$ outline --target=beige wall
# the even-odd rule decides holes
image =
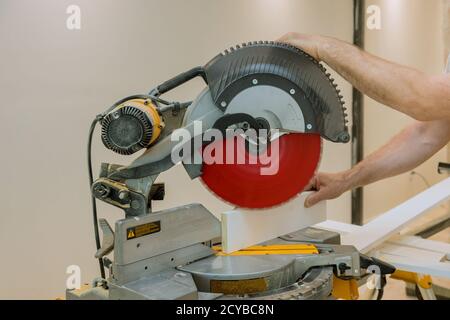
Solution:
[[[116,100],[129,94],[146,92],[153,86],[180,72],[204,63],[225,48],[244,41],[275,38],[290,30],[331,35],[349,41],[352,35],[352,0],[314,0],[189,0],[120,1],[58,0],[0,0],[0,114],[1,124],[0,129],[2,181],[0,188],[0,275],[0,298],[53,298],[64,292],[67,265],[81,265],[83,281],[89,281],[97,275],[97,264],[93,257],[94,251],[85,149],[88,128],[93,117]],[[226,207],[208,194],[198,182],[190,182],[181,166],[161,176],[167,186],[167,199],[159,208],[192,202],[202,202],[217,214]],[[350,146],[326,144],[321,169],[328,171],[340,171],[350,166]],[[65,10],[69,4],[80,4],[82,15],[81,31],[67,31]],[[329,205],[331,218],[348,221],[350,212],[349,195],[345,196]],[[130,158],[120,158],[105,150],[96,136],[94,147],[96,168],[100,160],[128,164]],[[172,99],[193,98],[202,88],[201,81],[195,81],[171,94]],[[107,217],[111,223],[122,216],[121,212],[109,206],[100,205],[100,216]],[[351,87],[339,79],[346,101],[351,104]]]
[[[444,68],[442,31],[443,4],[441,0],[368,0],[366,5],[375,4],[380,6],[382,14],[382,30],[366,31],[366,49],[370,52],[392,61],[413,67],[428,73],[441,73]],[[426,184],[417,176],[408,173],[397,177],[379,182],[365,188],[364,211],[366,221],[411,197],[426,188]],[[383,106],[366,97],[365,104],[365,153],[367,154],[375,150],[382,145],[391,137],[412,121],[410,118]],[[429,183],[433,184],[445,177],[437,175],[437,162],[447,160],[446,150],[442,151],[415,171],[424,176]]]
[[[442,33],[444,44],[443,42],[444,48],[444,58],[447,58],[448,54],[450,54],[450,0],[441,0],[442,2],[442,16],[443,14],[442,21],[442,27],[443,35]]]

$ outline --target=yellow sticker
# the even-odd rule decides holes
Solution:
[[[137,238],[155,233],[161,231],[161,225],[160,221],[156,221],[154,222],[148,223],[129,228],[127,230],[127,240]]]

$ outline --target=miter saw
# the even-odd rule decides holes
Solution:
[[[339,235],[313,228],[298,231],[250,248],[227,254],[221,251],[221,230],[219,220],[201,204],[192,204],[152,213],[151,202],[164,199],[164,184],[154,183],[158,175],[181,162],[192,179],[199,178],[208,189],[224,201],[240,208],[262,210],[285,203],[304,190],[317,169],[320,159],[322,138],[337,143],[346,143],[350,141],[342,99],[336,84],[324,67],[303,51],[286,44],[270,42],[253,42],[234,47],[218,55],[204,66],[194,68],[163,83],[147,94],[128,97],[116,103],[93,122],[90,134],[91,139],[96,123],[101,123],[101,137],[106,148],[123,155],[130,155],[144,149],[143,153],[128,166],[102,164],[99,178],[91,183],[94,207],[94,221],[97,225],[95,198],[123,209],[126,217],[116,222],[114,232],[105,219],[98,220],[104,236],[101,247],[96,224],[97,254],[103,275],[88,290],[67,290],[67,299],[107,298],[112,299],[313,299],[329,298],[332,292],[335,297],[355,297],[355,281],[362,278],[370,266],[377,266],[381,276],[393,272],[392,267],[378,260],[361,255],[353,246],[340,246]],[[168,102],[162,95],[196,77],[202,77],[207,86],[192,103]],[[258,156],[271,152],[274,144],[278,146],[277,153],[278,169],[275,174],[261,174],[265,164]],[[218,153],[235,160],[239,157],[245,161],[205,161],[204,150],[212,148],[216,157]],[[109,278],[104,277],[104,265],[109,269]],[[113,262],[106,256],[113,251]],[[178,138],[189,136],[181,142]],[[211,132],[224,134],[219,137]]]

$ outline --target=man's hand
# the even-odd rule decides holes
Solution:
[[[351,189],[350,183],[346,177],[346,173],[345,172],[341,173],[332,174],[326,173],[318,173],[312,180],[306,190],[312,189],[316,191],[305,199],[305,207],[307,208],[311,207],[320,202],[324,200],[329,200],[337,198],[347,191]]]
[[[304,51],[317,60],[325,63],[360,91],[378,102],[401,112],[419,121],[427,121],[450,120],[450,75],[428,75],[418,70],[382,59],[364,51],[350,43],[332,37],[313,35],[309,35],[291,32],[281,37],[277,40],[291,45]]]
[[[291,32],[284,35],[276,41],[286,43],[296,47],[304,51],[310,55],[314,58],[319,61],[321,60],[320,53],[320,47],[323,42],[325,38],[321,36],[313,35],[309,35]]]

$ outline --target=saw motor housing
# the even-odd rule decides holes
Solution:
[[[113,109],[106,114],[101,121],[102,131],[101,137],[106,148],[122,155],[131,155],[144,148],[148,148],[159,137],[161,132],[164,127],[164,123],[154,103],[149,99],[133,99],[124,102]]]

